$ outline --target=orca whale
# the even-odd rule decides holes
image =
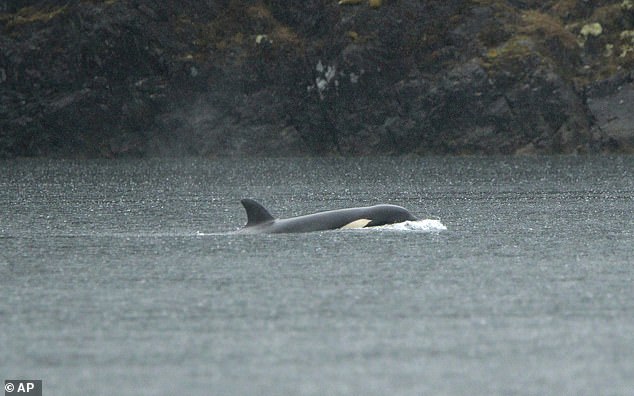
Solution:
[[[298,233],[329,230],[371,227],[410,221],[419,220],[403,207],[385,204],[371,206],[325,211],[296,217],[281,219],[276,219],[259,203],[251,199],[242,199],[241,202],[247,213],[247,224],[238,232],[245,233]]]

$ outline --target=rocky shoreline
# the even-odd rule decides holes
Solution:
[[[253,155],[270,156],[311,155],[487,154],[634,153],[634,6],[630,0],[589,2],[569,0],[549,1],[344,1],[309,0],[302,2],[229,0],[225,1],[75,0],[65,2],[9,0],[0,10],[0,158],[31,156],[96,157],[196,155],[213,156]]]

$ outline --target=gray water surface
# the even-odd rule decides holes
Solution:
[[[634,157],[426,158],[78,161],[30,160],[0,162],[0,377],[42,379],[44,395],[338,395],[498,395],[634,395]],[[439,219],[448,229],[441,232],[357,230],[284,235],[233,235],[247,219],[238,200],[253,197],[282,217],[329,209],[385,203],[402,205],[421,218]]]

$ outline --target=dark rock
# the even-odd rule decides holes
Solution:
[[[61,6],[54,0],[7,1],[0,10],[0,157],[47,155],[60,156],[226,155],[379,154],[465,154],[560,153],[606,151],[631,151],[632,143],[628,105],[631,101],[631,77],[605,80],[606,75],[622,75],[634,65],[634,55],[606,57],[605,44],[618,42],[620,30],[634,29],[632,15],[613,1],[603,0],[596,12],[585,2],[477,2],[454,0],[444,2],[386,1],[377,9],[365,5],[341,7],[334,1],[159,1],[153,0],[67,1]],[[583,48],[577,42],[578,28],[596,16],[606,26],[606,33],[586,39]]]
[[[601,149],[605,151],[612,151],[634,153],[634,80],[632,74],[620,75],[614,78],[599,82],[588,89],[587,105],[595,119],[594,131],[596,140],[600,142]]]

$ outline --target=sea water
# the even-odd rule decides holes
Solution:
[[[45,395],[240,395],[435,394],[458,395],[524,394],[634,395],[634,157],[577,157],[212,159],[162,159],[105,161],[21,160],[0,162],[0,373],[1,379],[42,379]],[[325,210],[385,203],[402,205],[424,221],[370,229],[278,235],[244,235],[233,233],[247,222],[240,198],[258,199],[274,216],[287,217]]]

